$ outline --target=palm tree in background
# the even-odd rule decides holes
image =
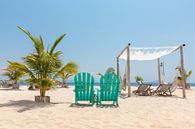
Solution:
[[[26,74],[29,78],[26,80],[28,83],[36,85],[39,88],[40,92],[40,97],[45,97],[46,91],[51,88],[55,85],[55,78],[58,77],[59,73],[61,73],[62,74],[68,72],[66,71],[67,69],[66,68],[69,63],[66,65],[64,67],[61,59],[62,53],[61,51],[55,51],[56,48],[62,39],[64,38],[65,34],[61,35],[53,44],[48,50],[46,50],[41,36],[37,37],[32,36],[29,32],[22,28],[18,26],[17,27],[21,30],[32,40],[35,50],[36,51],[24,57],[23,58],[24,63],[12,62],[13,67],[16,69],[18,69]],[[71,75],[73,75],[77,72],[72,72]]]
[[[12,62],[8,61],[8,65],[6,69],[2,69],[4,70],[3,75],[4,76],[5,76],[10,80],[8,81],[13,81],[13,86],[12,84],[13,88],[14,89],[19,89],[19,85],[18,82],[25,74],[26,73],[17,68],[15,68]]]
[[[115,69],[112,67],[108,67],[106,70],[105,74],[115,74]],[[103,77],[104,75],[100,73],[97,73],[98,76]]]
[[[61,78],[62,78],[63,87],[66,87],[67,85],[67,81],[69,77],[74,76],[77,72],[78,74],[79,68],[78,70],[78,65],[77,64],[73,62],[70,62],[68,63],[62,68],[61,69],[56,75],[57,76]]]
[[[109,67],[108,69],[107,67],[106,73],[113,74],[115,73],[115,69],[113,67]]]

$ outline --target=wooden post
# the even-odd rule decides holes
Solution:
[[[185,91],[186,85],[186,80],[184,70],[184,62],[183,51],[183,47],[186,45],[184,44],[180,46],[180,53],[181,61],[180,59],[181,63],[181,75],[184,80],[182,84],[182,90],[183,98],[186,98],[186,89]]]
[[[117,75],[121,74],[120,73],[120,71],[119,66],[120,68],[119,63],[119,58],[117,56]]]
[[[128,97],[131,97],[131,88],[130,75],[130,44],[128,44],[127,51],[127,79],[128,83],[127,81],[128,89]]]
[[[160,64],[160,58],[157,59],[158,67],[158,74],[159,84],[161,84],[161,77]]]
[[[126,62],[127,68],[127,79],[128,83],[127,81],[128,91],[128,97],[132,96],[131,95],[131,90],[130,75],[130,61],[129,63],[130,59],[128,52],[129,54],[129,48],[130,44],[129,42],[128,46],[123,49],[117,57],[117,74],[120,75],[120,71],[119,60],[120,56],[126,51],[127,51],[127,64]]]
[[[120,74],[120,70],[119,61],[119,57],[117,57],[117,74],[121,79]],[[122,88],[120,84],[120,93],[122,90]],[[122,83],[122,82],[121,81],[121,83]]]

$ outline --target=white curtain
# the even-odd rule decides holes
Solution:
[[[161,56],[165,56],[177,50],[180,46],[170,46],[168,47],[150,47],[144,48],[134,47],[130,47],[130,60],[136,60],[140,61],[149,60],[153,60],[163,57]],[[122,59],[127,60],[127,50],[125,50],[121,56],[118,58]]]

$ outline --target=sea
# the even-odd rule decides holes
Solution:
[[[144,82],[147,84],[152,84],[152,86],[158,86],[160,84],[158,83]],[[131,84],[132,86],[136,86],[137,88],[138,84],[136,82],[132,82]],[[70,86],[74,86],[74,82],[68,82],[69,87]],[[93,85],[98,86],[101,84],[98,82],[97,82]],[[190,86],[195,87],[195,83],[190,83]]]
[[[152,84],[152,86],[158,86],[159,84],[158,83],[146,82],[144,83],[148,84]],[[28,83],[24,82],[20,82],[19,85],[24,86],[28,86]],[[68,84],[67,82],[68,86],[74,86],[74,82],[68,82]],[[132,82],[131,85],[136,87],[139,85],[135,82]],[[101,84],[99,82],[94,82],[96,83],[93,85],[98,86]],[[195,87],[195,83],[190,83],[191,87]]]

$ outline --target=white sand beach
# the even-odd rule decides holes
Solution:
[[[73,88],[63,89],[56,89],[48,92],[48,95],[51,96],[51,104],[42,104],[34,102],[34,96],[40,93],[37,91],[28,91],[24,86],[20,91],[0,89],[0,129],[25,129],[29,128],[34,129],[59,129],[57,128],[66,129],[132,129],[195,129],[195,88],[190,89],[192,90],[187,90],[187,99],[181,99],[181,90],[179,89],[175,92],[175,96],[171,97],[143,96],[133,96],[133,97],[124,99],[120,98],[119,101],[119,108],[111,107],[107,106],[102,108],[98,108],[94,105],[93,107],[87,106],[74,106],[74,95]]]

